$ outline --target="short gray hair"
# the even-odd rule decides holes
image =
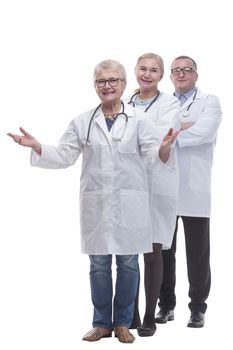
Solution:
[[[96,79],[96,77],[99,72],[99,71],[104,70],[111,69],[119,72],[121,76],[120,78],[124,80],[126,83],[126,72],[124,66],[119,62],[115,60],[108,59],[108,60],[101,61],[101,62],[97,64],[94,70],[94,82]]]
[[[172,67],[174,62],[177,60],[182,59],[186,59],[190,60],[193,64],[195,70],[197,71],[197,65],[194,59],[190,57],[185,55],[183,55],[176,57],[173,61],[171,67]]]

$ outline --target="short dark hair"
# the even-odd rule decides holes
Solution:
[[[191,60],[194,66],[195,70],[197,70],[197,65],[194,59],[190,57],[185,55],[182,55],[177,57],[173,60],[172,64],[172,66],[174,62],[179,59],[187,59]]]

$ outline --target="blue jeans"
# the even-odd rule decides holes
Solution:
[[[138,255],[116,255],[116,264],[117,268],[114,301],[113,298],[112,261],[112,255],[90,255],[90,273],[91,295],[94,308],[93,323],[93,327],[101,327],[112,328],[119,325],[123,326],[130,327],[133,318],[135,299],[137,291],[139,274],[138,259]]]

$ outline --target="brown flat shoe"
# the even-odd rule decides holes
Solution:
[[[95,327],[82,338],[82,340],[91,342],[93,341],[97,341],[103,338],[112,337],[112,330],[107,328],[99,327]]]
[[[114,329],[115,334],[115,338],[116,336],[120,342],[125,343],[133,343],[135,341],[135,337],[130,333],[128,328],[124,326],[116,326]]]

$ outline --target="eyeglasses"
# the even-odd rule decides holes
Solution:
[[[120,80],[123,81],[124,81],[124,79],[118,78],[111,78],[109,79],[99,79],[95,81],[95,84],[100,88],[105,87],[106,83],[107,83],[112,87],[118,86],[117,85]]]
[[[171,69],[171,73],[174,75],[178,75],[182,72],[185,75],[189,75],[193,73],[194,72],[196,72],[195,69],[194,69],[190,67],[185,67],[183,68],[175,68]]]

